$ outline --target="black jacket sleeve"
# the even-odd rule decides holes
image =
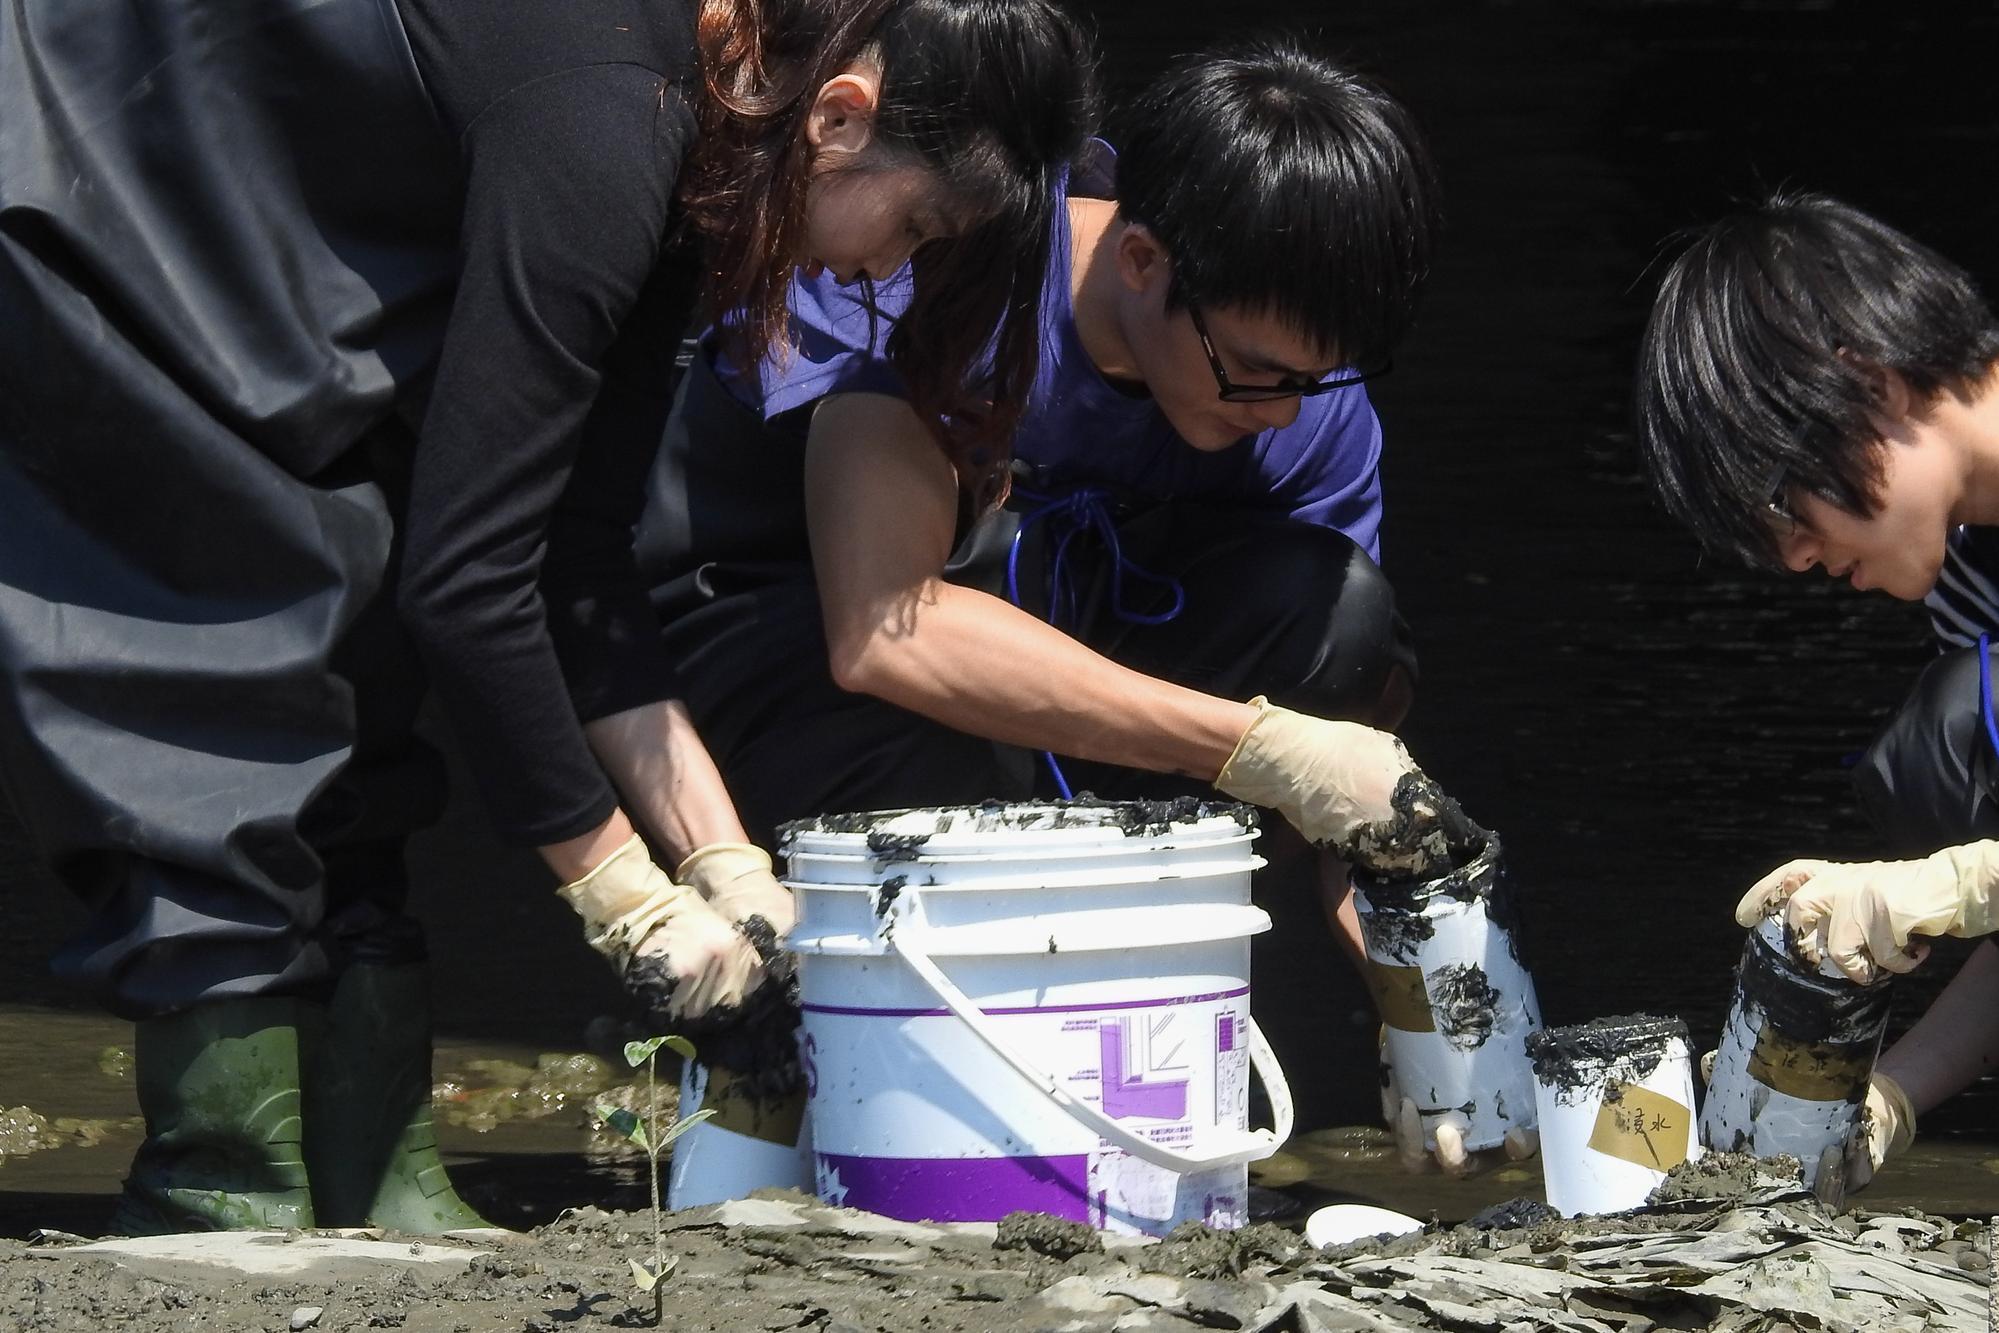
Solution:
[[[423,651],[443,705],[497,821],[509,838],[541,845],[584,833],[607,817],[616,801],[583,736],[562,668],[566,659],[592,716],[673,693],[631,551],[630,530],[670,386],[658,358],[670,355],[686,311],[687,281],[663,264],[678,170],[694,134],[691,112],[662,74],[635,64],[583,65],[524,84],[483,110],[465,133],[466,208],[462,233],[463,268],[416,452],[399,595],[403,616]]]

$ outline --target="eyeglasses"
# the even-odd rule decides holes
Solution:
[[[1367,381],[1389,373],[1392,369],[1392,360],[1373,370],[1316,379],[1294,375],[1269,385],[1239,385],[1231,382],[1217,353],[1198,308],[1190,303],[1187,308],[1191,321],[1208,359],[1219,389],[1219,399],[1230,402],[1252,402],[1314,396]]]
[[[1789,483],[1786,468],[1780,464],[1772,472],[1764,505],[1765,514],[1772,522],[1780,539],[1787,539],[1797,532],[1800,521],[1791,507],[1787,495]]]

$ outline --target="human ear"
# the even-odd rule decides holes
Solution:
[[[1115,254],[1118,274],[1127,289],[1136,294],[1145,294],[1156,286],[1162,288],[1170,281],[1171,266],[1165,250],[1158,240],[1142,223],[1128,223],[1122,230],[1117,241]]]
[[[873,117],[879,104],[879,78],[876,72],[866,66],[855,66],[823,84],[807,114],[804,137],[817,155],[831,152],[857,154],[871,141]]]
[[[1918,399],[1903,376],[1897,372],[1853,353],[1841,347],[1837,354],[1862,380],[1871,401],[1871,412],[1877,417],[1889,422],[1900,421],[1912,415],[1918,405]]]

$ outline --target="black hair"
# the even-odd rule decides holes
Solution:
[[[1759,564],[1779,563],[1777,535],[1765,509],[1776,486],[1813,494],[1858,516],[1873,513],[1881,475],[1880,433],[1874,422],[1882,370],[1893,371],[1924,401],[1971,386],[1999,359],[1999,324],[1966,271],[1880,221],[1840,201],[1810,193],[1779,192],[1757,207],[1736,213],[1699,232],[1669,267],[1661,283],[1639,354],[1634,405],[1636,436],[1661,503],[1709,549],[1731,552]]]
[[[1054,192],[1061,173],[1095,126],[1095,65],[1089,36],[1055,0],[704,0],[699,28],[704,62],[701,147],[681,197],[691,219],[710,237],[707,297],[715,310],[736,312],[726,332],[747,364],[784,342],[792,267],[802,258],[812,157],[803,129],[821,84],[864,55],[881,63],[881,98],[872,123],[874,145],[939,172],[947,201],[971,216],[967,232],[922,245],[913,259],[914,295],[887,347],[924,419],[936,421],[966,489],[991,491],[1016,417],[1036,376],[1039,302],[1047,262]],[[991,366],[984,383],[975,371],[982,359]]]
[[[1415,122],[1405,108],[1375,84],[1286,38],[1264,37],[1225,46],[1185,59],[1147,87],[1127,110],[1119,140],[1116,193],[1121,218],[1144,226],[1161,242],[1174,266],[1168,308],[1192,303],[1270,315],[1353,367],[1385,363],[1411,322],[1440,223],[1435,172]]]

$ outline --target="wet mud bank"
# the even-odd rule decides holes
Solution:
[[[1207,1328],[1254,1330],[1553,1328],[1580,1330],[1772,1328],[1771,1318],[1829,1330],[1981,1328],[1989,1292],[1989,1227],[1914,1214],[1826,1213],[1792,1173],[1747,1159],[1712,1158],[1677,1171],[1650,1207],[1632,1214],[1560,1221],[1520,1199],[1463,1225],[1321,1251],[1271,1225],[1221,1233],[1190,1225],[1155,1243],[1108,1237],[1039,1215],[1014,1215],[997,1224],[908,1224],[779,1192],[666,1217],[666,1249],[674,1258],[659,1327],[681,1330],[802,1329],[1106,1333]],[[389,1236],[379,1249],[404,1258],[260,1273],[154,1258],[111,1258],[73,1245],[0,1243],[0,1325],[55,1333],[116,1327],[150,1333],[199,1327],[435,1330],[439,1333],[652,1326],[652,1300],[633,1291],[629,1263],[651,1251],[648,1216],[584,1208],[508,1243],[467,1246]],[[301,1242],[269,1235],[264,1253]]]

